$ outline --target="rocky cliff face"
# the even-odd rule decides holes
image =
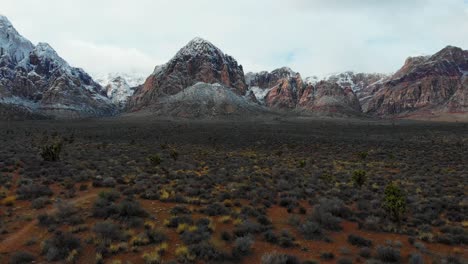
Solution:
[[[98,76],[95,78],[97,83],[101,85],[106,93],[107,97],[119,108],[124,108],[126,105],[128,100],[134,93],[138,86],[143,85],[145,78],[141,76],[136,74],[114,73],[110,73],[110,74]]]
[[[162,97],[174,95],[199,82],[211,84],[218,83],[230,88],[233,92],[239,95],[244,95],[246,92],[246,85],[242,66],[238,64],[236,60],[230,56],[225,54],[211,43],[200,38],[195,38],[184,47],[167,63],[161,66],[157,66],[154,71],[148,78],[143,86],[139,87],[128,103],[128,109],[132,111],[138,110],[156,103]]]
[[[6,17],[0,15],[0,104],[16,105],[35,113],[51,116],[69,118],[95,116],[111,115],[115,113],[115,108],[105,94],[99,84],[95,83],[91,77],[81,69],[72,67],[56,53],[52,47],[45,43],[40,43],[36,46],[19,34],[14,28]]]
[[[468,87],[466,81],[466,77],[468,73],[468,51],[456,47],[448,46],[432,56],[419,57],[407,59],[404,66],[390,78],[383,83],[381,88],[373,96],[368,103],[367,112],[371,114],[382,116],[392,116],[411,115],[417,113],[435,113],[466,112],[468,108],[466,97],[467,99]]]
[[[301,110],[309,112],[353,114],[357,114],[361,112],[359,102],[351,87],[337,84],[338,80],[332,81],[325,80],[319,81],[309,81],[313,78],[309,78],[304,81],[299,73],[294,72],[290,68],[284,67],[271,72],[249,73],[245,77],[250,90],[254,92],[257,100],[269,108],[287,110]]]
[[[251,73],[246,74],[246,81],[251,91],[255,94],[257,100],[268,107],[278,109],[292,109],[296,107],[300,96],[304,88],[304,83],[300,74],[293,71],[290,68],[284,67],[269,72]]]
[[[235,91],[218,83],[214,84],[200,82],[185,89],[174,95],[166,96],[159,99],[152,107],[152,113],[158,115],[170,116],[188,118],[207,118],[219,116],[242,116],[246,117],[261,114],[266,111],[266,109],[250,101],[247,97],[238,95]]]
[[[350,87],[342,88],[337,82],[321,81],[314,85],[308,85],[299,101],[299,107],[308,111],[332,113],[337,113],[358,114],[362,112],[358,98]]]

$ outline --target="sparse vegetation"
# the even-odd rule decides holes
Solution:
[[[255,132],[243,123],[153,123],[143,126],[109,122],[98,126],[76,128],[73,124],[58,124],[53,128],[39,121],[31,131],[27,124],[19,125],[13,134],[0,125],[0,249],[7,249],[0,262],[21,263],[33,259],[38,263],[125,263],[129,258],[135,263],[316,263],[322,262],[353,263],[375,262],[402,263],[418,263],[428,259],[437,263],[464,263],[467,256],[463,249],[467,242],[465,211],[466,201],[462,183],[466,181],[467,166],[464,162],[468,149],[452,146],[466,139],[468,134],[436,128],[437,134],[427,134],[421,125],[382,127],[374,125],[351,124],[347,126],[326,123],[308,123],[300,126],[280,121],[281,127],[276,124],[256,124]],[[55,162],[48,161],[38,154],[38,148],[56,140],[60,136],[67,144]],[[390,233],[395,241],[382,243]],[[361,131],[372,131],[372,136],[365,137]],[[13,248],[24,251],[13,255]],[[401,144],[400,136],[405,137],[405,144]]]

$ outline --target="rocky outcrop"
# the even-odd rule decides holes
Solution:
[[[350,87],[343,88],[335,82],[321,81],[314,85],[308,85],[299,101],[299,108],[313,112],[330,113],[355,114],[360,114],[362,110],[358,98]]]
[[[56,53],[52,47],[44,42],[35,46],[16,31],[6,17],[0,15],[0,50],[2,55],[0,59],[0,103],[19,106],[34,113],[57,117],[70,118],[111,115],[116,112],[115,108],[103,91],[101,86],[95,82],[90,76],[81,69],[72,67]]]
[[[267,110],[250,101],[245,97],[239,95],[231,89],[220,84],[210,84],[201,82],[183,90],[176,94],[163,97],[159,100],[151,107],[152,113],[158,115],[188,118],[201,118],[223,116],[241,116],[245,117],[260,114]]]
[[[249,87],[249,91],[253,91],[256,96],[258,101],[270,108],[284,110],[296,110],[309,112],[326,113],[360,114],[361,109],[357,98],[351,87],[341,86],[336,82],[322,80],[316,82],[308,81],[304,82],[300,74],[293,71],[290,68],[284,67],[271,72],[249,73],[246,76],[246,80]]]
[[[295,108],[304,88],[304,83],[300,74],[293,71],[290,68],[284,67],[269,72],[251,73],[246,74],[246,81],[249,88],[255,95],[258,101],[264,104],[265,106],[276,109],[291,109]]]
[[[431,114],[457,112],[467,112],[466,98],[467,94],[466,76],[468,72],[468,51],[456,47],[448,46],[432,56],[409,58],[406,61],[404,66],[390,78],[383,83],[381,88],[373,96],[370,100],[366,109],[368,113],[381,116],[402,116],[416,114],[425,112]]]
[[[101,85],[106,93],[107,97],[119,108],[124,108],[126,105],[128,100],[134,93],[138,86],[142,85],[146,79],[136,74],[111,73],[110,74],[99,76],[95,78],[97,83]]]
[[[351,71],[341,73],[334,74],[327,76],[324,80],[332,83],[336,83],[343,88],[349,88],[356,92],[359,98],[359,92],[366,89],[367,87],[372,86],[377,83],[381,82],[389,76],[385,74],[375,73],[355,73]]]
[[[157,66],[154,71],[147,79],[143,86],[139,87],[131,98],[128,103],[128,109],[131,111],[136,111],[155,104],[163,97],[177,94],[187,88],[199,82],[209,83],[207,84],[219,83],[228,88],[238,95],[245,95],[247,87],[242,66],[238,64],[236,60],[230,56],[225,54],[211,43],[200,38],[195,38],[184,47],[167,63],[161,66]]]

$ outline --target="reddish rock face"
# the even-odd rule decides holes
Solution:
[[[167,64],[156,67],[152,75],[150,75],[144,85],[136,90],[135,94],[129,101],[128,108],[134,111],[150,105],[156,103],[161,97],[174,95],[187,88],[199,82],[203,82],[211,84],[218,83],[230,88],[237,94],[242,95],[246,94],[246,87],[243,69],[232,57],[225,54],[219,49],[209,42],[200,38],[196,38],[190,42],[175,55]]]
[[[402,115],[406,115],[422,111],[427,111],[435,113],[440,112],[462,112],[466,111],[466,96],[467,92],[466,77],[468,73],[468,52],[459,48],[448,46],[432,56],[411,58],[407,59],[404,66],[388,80],[383,84],[381,89],[377,91],[368,104],[367,108],[367,112],[373,114],[383,116]]]
[[[279,109],[292,109],[297,106],[298,100],[304,89],[304,83],[299,73],[293,72],[290,68],[285,67],[277,69],[271,72],[249,73],[245,76],[249,87],[257,87],[266,91],[265,98],[256,98],[263,102],[267,107]]]
[[[361,109],[359,101],[351,88],[346,88],[344,89],[336,83],[326,81],[322,81],[313,86],[311,85],[307,86],[299,102],[299,108],[311,111],[337,113],[335,112],[343,113],[356,114],[361,113]]]
[[[328,81],[323,81],[316,84],[306,84],[299,73],[294,72],[288,68],[281,68],[271,72],[250,73],[245,76],[250,89],[254,86],[267,91],[265,98],[256,98],[260,101],[264,102],[265,106],[276,109],[291,109],[304,110],[310,112],[335,112],[357,114],[361,112],[361,110],[358,99],[350,87],[343,87],[336,83],[338,79],[334,82]],[[259,95],[264,95],[260,92]]]

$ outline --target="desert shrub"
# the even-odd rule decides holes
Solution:
[[[263,233],[263,236],[264,240],[270,243],[274,244],[278,243],[278,237],[274,232],[273,230],[267,230],[267,231]]]
[[[41,209],[45,207],[51,201],[48,198],[44,197],[39,197],[31,202],[31,207],[35,209]]]
[[[176,216],[172,217],[168,220],[166,220],[165,225],[170,228],[176,228],[181,224],[186,224],[191,225],[194,223],[191,217],[184,215],[180,216]]]
[[[409,264],[424,264],[424,262],[423,258],[420,254],[416,253],[412,253],[410,256],[409,260]]]
[[[160,165],[162,160],[160,155],[158,154],[153,154],[148,157],[148,161],[149,161],[151,165],[156,166]]]
[[[18,199],[22,199],[26,200],[40,198],[38,197],[45,196],[52,196],[53,194],[52,190],[47,186],[46,185],[38,184],[34,184],[30,183],[32,184],[25,184],[20,186],[17,190]]]
[[[250,236],[247,236],[243,237],[238,237],[234,242],[234,246],[232,250],[232,253],[233,257],[238,258],[248,255],[251,253],[251,248],[253,244],[253,240]]]
[[[107,177],[103,179],[102,184],[103,187],[113,187],[117,184],[116,180],[112,177]]]
[[[61,142],[56,142],[51,144],[45,145],[41,147],[41,151],[40,154],[44,161],[48,161],[53,162],[60,160],[60,154],[62,150],[63,143],[60,141]]]
[[[301,218],[297,215],[293,215],[289,217],[288,218],[288,224],[290,224],[292,226],[296,227],[300,227],[301,223]]]
[[[334,231],[339,231],[343,228],[340,226],[341,220],[341,219],[332,215],[333,214],[329,212],[325,209],[319,206],[315,208],[313,212],[312,219],[326,229]]]
[[[254,222],[250,221],[251,220],[246,220],[236,227],[234,231],[234,234],[239,237],[246,236],[250,234],[257,234],[262,232],[266,230],[266,227]]]
[[[144,253],[142,256],[143,259],[145,264],[160,264],[162,263],[162,259],[160,254],[159,253],[155,251],[155,252]]]
[[[225,231],[222,231],[221,234],[221,239],[225,241],[230,241],[232,240],[232,236],[229,232]]]
[[[321,229],[320,225],[313,221],[308,220],[300,226],[300,231],[301,233],[306,239],[311,240],[321,239],[323,235],[322,229]]]
[[[357,155],[361,160],[365,160],[368,156],[368,152],[366,151],[360,151],[362,152],[358,152]]]
[[[447,256],[444,261],[446,262],[444,263],[453,264],[459,264],[466,263],[461,261],[459,256],[453,255],[449,255],[451,256]]]
[[[391,218],[396,221],[401,221],[401,216],[405,213],[406,209],[406,198],[402,190],[394,183],[390,183],[390,184],[386,186],[384,193],[383,207],[387,212]]]
[[[41,251],[48,261],[53,261],[62,260],[68,257],[72,252],[80,249],[80,240],[69,233],[65,233],[58,231],[53,237],[44,241],[42,245]]]
[[[348,258],[340,258],[339,260],[338,258],[337,264],[351,264],[354,262]]]
[[[176,215],[182,215],[191,214],[191,212],[187,207],[178,205],[174,207],[170,210],[170,212],[171,214]]]
[[[196,257],[191,254],[189,249],[185,246],[181,246],[175,249],[175,255],[180,263],[190,263],[194,261],[195,258]]]
[[[202,209],[201,208],[201,212],[205,214],[210,216],[214,216],[225,215],[229,213],[229,209],[224,206],[224,204],[218,203],[213,203],[215,204],[211,204]]]
[[[288,248],[296,246],[295,239],[287,230],[283,230],[278,238],[278,243],[281,247],[286,248]]]
[[[267,253],[262,256],[261,261],[262,264],[299,264],[301,263],[297,257],[291,255],[275,253]]]
[[[449,245],[453,245],[468,244],[468,235],[462,233],[460,234],[455,235],[453,234],[446,234],[437,236],[435,240],[436,240],[436,242]]]
[[[20,252],[14,252],[9,261],[10,264],[29,264],[34,262],[35,261],[35,257],[31,253],[22,251],[18,251]]]
[[[264,215],[259,215],[257,218],[258,223],[262,224],[260,225],[268,226],[272,224],[271,220],[266,216]]]
[[[313,221],[314,220],[324,228],[330,230],[334,231],[338,231],[342,229],[340,225],[341,219],[339,218],[349,218],[352,214],[349,208],[346,207],[342,201],[336,198],[332,199],[325,199],[320,200],[318,205],[314,209],[312,216]]]
[[[147,229],[145,232],[151,243],[159,244],[165,241],[167,241],[167,237],[165,233],[161,230],[155,229]]]
[[[194,230],[192,231],[188,230],[181,233],[180,237],[183,242],[188,245],[196,244],[206,240],[210,240],[211,234],[208,230],[199,228],[194,228]]]
[[[94,225],[93,231],[98,235],[105,240],[122,240],[123,238],[123,233],[119,226],[116,224],[110,221],[102,221],[104,222],[99,222]]]
[[[372,245],[372,241],[362,237],[361,237],[357,235],[352,234],[348,235],[348,242],[353,245],[355,246],[364,247],[371,247]]]
[[[356,186],[361,187],[366,183],[367,179],[367,172],[363,170],[354,170],[352,174],[352,181]]]
[[[101,218],[107,218],[113,215],[118,213],[118,207],[112,202],[104,198],[100,197],[95,201],[95,202],[92,209],[92,213],[94,217]]]
[[[204,242],[195,244],[189,246],[189,250],[191,254],[197,258],[198,260],[202,260],[208,262],[208,263],[212,261],[220,261],[228,257],[225,254],[216,249],[214,246],[207,242]]]
[[[295,207],[296,207],[298,203],[296,198],[287,196],[285,197],[281,197],[279,203],[280,206],[289,208],[290,207],[294,208]]]
[[[171,158],[175,161],[178,159],[179,155],[178,151],[174,149],[170,149],[169,154]]]
[[[320,254],[320,258],[323,260],[331,260],[335,258],[335,255],[331,252],[324,252]]]
[[[129,219],[133,217],[143,217],[147,216],[147,212],[143,209],[137,201],[128,199],[126,199],[121,202],[120,203],[117,208],[118,214],[119,217],[123,219]]]
[[[359,256],[360,256],[367,259],[371,257],[372,255],[372,251],[371,249],[367,247],[362,247],[364,248],[361,248],[359,252]]]
[[[110,202],[113,202],[120,198],[120,194],[115,190],[111,190],[109,191],[103,191],[99,193],[99,198]]]
[[[401,258],[400,251],[390,246],[380,246],[378,247],[377,248],[377,258],[382,261],[385,262],[399,262]]]
[[[47,214],[39,214],[37,218],[40,226],[45,226],[45,227],[53,225],[56,223],[56,219],[52,216]]]
[[[380,229],[380,217],[370,216],[365,219],[363,225],[362,223],[363,228],[368,230],[375,231],[379,231]]]

